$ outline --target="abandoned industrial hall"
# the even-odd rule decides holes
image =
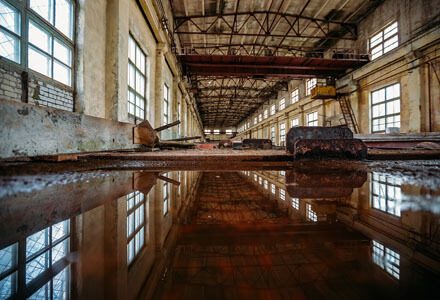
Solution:
[[[0,299],[190,299],[225,300],[332,299],[438,299],[440,292],[440,0],[0,0]]]

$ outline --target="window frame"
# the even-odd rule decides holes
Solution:
[[[274,144],[276,144],[276,140],[275,125],[272,125],[270,128],[270,138],[272,142],[272,144],[276,145]]]
[[[370,127],[371,133],[382,133],[386,132],[387,124],[388,124],[387,119],[390,117],[394,117],[399,116],[399,128],[401,128],[401,97],[402,93],[401,86],[400,82],[395,82],[397,83],[390,84],[377,89],[370,92],[370,121],[371,125]],[[391,103],[397,100],[399,101],[399,113],[387,114],[387,103]],[[387,88],[391,87],[399,85],[399,96],[387,99]],[[385,130],[374,130],[374,126],[373,121],[379,119],[383,118],[385,119],[385,124],[384,122]],[[373,118],[373,107],[381,105],[384,104],[384,115],[380,115]],[[382,90],[384,91],[384,100],[373,104],[373,94]]]
[[[77,17],[76,13],[77,7],[76,1],[72,0],[68,0],[72,6],[72,37],[71,39],[30,7],[30,0],[23,0],[22,2],[6,0],[2,0],[8,5],[16,9],[20,15],[20,24],[21,34],[19,38],[20,42],[20,56],[19,63],[3,57],[0,58],[0,63],[12,66],[17,67],[21,70],[32,74],[55,86],[61,86],[70,91],[73,90],[76,84],[75,77],[76,63],[75,65],[76,49],[75,41],[77,32],[76,26],[77,22]],[[29,32],[30,20],[42,31],[50,36],[51,42],[51,53],[48,53],[44,50],[29,42]],[[49,57],[50,61],[50,76],[42,73],[29,67],[29,54],[30,48],[43,55]],[[54,53],[54,46],[55,40],[70,50],[70,65],[68,65],[56,57]],[[69,85],[54,78],[54,68],[55,62],[67,68],[70,72],[69,81]],[[56,0],[55,0],[53,10],[53,20],[56,21]],[[9,35],[12,31],[7,31]],[[2,29],[7,30],[3,26]]]
[[[293,104],[299,101],[299,88],[294,89],[291,93],[291,104]]]
[[[147,230],[147,210],[148,196],[143,193],[139,191],[134,191],[126,196],[126,201],[127,205],[126,214],[127,214],[126,218],[127,224],[126,223],[127,231],[127,264],[129,268],[137,258],[141,252],[146,246]],[[141,209],[143,212],[143,219],[141,223],[137,227],[135,223],[136,217],[136,213],[137,209]],[[143,242],[139,249],[136,250],[136,237],[140,234],[143,229]],[[133,228],[132,232],[128,235],[129,218],[133,213]],[[133,249],[133,257],[129,261],[129,246],[132,241],[134,242]],[[142,194],[142,199],[136,204],[136,196],[141,196]],[[133,206],[129,208],[128,203],[131,200],[133,200]]]
[[[19,51],[18,56],[18,61],[12,60],[8,58],[4,57],[0,57],[0,61],[3,61],[11,63],[16,65],[20,65],[23,64],[23,56],[24,58],[23,51],[23,34],[25,30],[24,26],[22,25],[26,25],[26,22],[23,22],[23,14],[19,7],[15,6],[20,4],[18,3],[15,5],[11,3],[10,4],[7,0],[3,0],[1,1],[5,3],[5,5],[9,7],[13,10],[18,14],[18,18],[19,34],[16,33],[3,26],[0,23],[0,31],[2,31],[11,36],[17,40],[19,45],[18,47]]]
[[[312,95],[311,94],[311,90],[315,87],[317,86],[317,78],[311,78],[306,80],[306,96]]]
[[[276,112],[276,105],[274,104],[272,104],[270,110],[270,115],[274,115]]]
[[[291,128],[296,127],[300,126],[299,125],[299,118],[297,117],[298,118],[294,118],[290,120],[290,126]],[[293,124],[294,122],[295,120],[297,124],[295,125]]]
[[[286,103],[285,98],[281,98],[283,99],[280,99],[279,104],[279,111],[281,111],[285,109],[286,107]]]
[[[401,217],[401,204],[402,200],[401,195],[401,182],[397,182],[399,179],[393,177],[389,177],[384,174],[374,172],[371,174],[370,187],[370,207],[373,209],[394,217],[399,218]],[[396,196],[397,193],[401,197],[391,197],[390,195]],[[375,190],[379,190],[379,193],[375,193]]]
[[[279,140],[280,146],[284,146],[284,145],[286,141],[286,125],[283,121],[283,123],[279,124]]]
[[[399,44],[400,44],[399,27],[399,23],[396,19],[395,21],[389,23],[373,34],[368,38],[368,48],[370,55],[372,61],[380,57],[393,50],[394,49],[398,48]],[[389,48],[386,52],[384,46],[386,42],[394,38],[397,37],[397,39],[395,43],[396,45],[390,49]],[[385,39],[385,31],[394,26],[395,24],[396,29],[396,33],[389,36]],[[382,40],[373,46],[371,45],[378,39]],[[374,54],[373,53],[374,48],[375,49],[380,49],[380,51],[379,51]],[[380,54],[376,56],[376,53],[380,53]],[[394,30],[394,28],[390,30],[390,31]],[[373,38],[377,38],[374,41]],[[376,36],[380,35],[380,37]]]
[[[319,126],[319,118],[318,111],[314,111],[309,113],[306,115],[307,126]],[[310,116],[315,116],[316,113],[316,119],[311,119]]]
[[[170,207],[170,187],[168,182],[166,181],[164,181],[162,187],[163,208],[163,217],[165,217],[168,215]],[[168,173],[164,173],[163,176],[166,177],[168,176]]]
[[[162,117],[163,125],[169,124],[170,122],[170,89],[167,83],[164,83],[164,87],[163,102],[163,106]],[[166,111],[165,109],[166,106]]]
[[[11,298],[26,299],[34,295],[43,288],[49,289],[48,292],[49,298],[53,298],[54,290],[54,280],[64,272],[65,277],[64,287],[67,294],[67,299],[71,299],[71,293],[70,289],[72,282],[71,266],[74,252],[73,245],[71,238],[76,235],[74,231],[75,227],[74,218],[67,218],[28,235],[1,249],[2,250],[13,246],[11,257],[13,260],[10,267],[0,274],[0,280],[14,280],[15,284],[11,288]],[[28,264],[38,259],[44,255],[44,266],[39,261],[38,266],[45,268],[32,278],[28,280]],[[40,233],[39,241],[41,246],[28,254],[28,247],[30,242],[29,238]],[[54,237],[53,232],[55,226],[62,223],[66,230],[62,236]],[[55,261],[53,261],[55,248],[60,245],[65,246],[65,253]],[[42,236],[44,243],[40,240]]]
[[[128,88],[127,100],[128,108],[131,103],[134,107],[134,114],[131,114],[129,109],[127,109],[127,112],[130,117],[143,120],[147,119],[148,111],[147,88],[147,80],[148,68],[147,70],[148,65],[147,61],[148,57],[137,41],[131,33],[129,33],[129,39],[128,43],[130,44],[130,38],[134,42],[135,48],[135,60],[137,57],[137,53],[138,49],[144,57],[144,64],[145,72],[143,75],[141,70],[137,67],[136,61],[131,61],[130,54],[128,54],[128,67],[130,70],[130,64],[134,69],[135,73],[134,82],[135,87],[131,87],[129,81],[129,74],[127,74],[127,90]],[[137,92],[137,77],[138,71],[144,79],[144,96]],[[140,106],[136,105],[136,97],[138,96],[143,99],[144,105],[143,110]],[[138,108],[143,111],[143,117],[136,116],[136,109]],[[130,100],[130,97],[128,96],[130,92],[134,93],[135,101],[133,104]]]
[[[311,205],[310,203],[306,203],[306,217],[308,221],[317,222],[318,220],[317,213],[313,210]]]

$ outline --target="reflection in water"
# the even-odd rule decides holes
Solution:
[[[122,171],[88,177],[85,181],[47,187],[36,193],[23,193],[0,201],[0,298],[63,299],[89,298],[146,299],[203,299],[310,298],[394,298],[411,296],[426,297],[440,291],[440,231],[438,216],[428,211],[405,210],[402,204],[406,193],[423,198],[425,191],[388,174],[341,170],[308,170],[303,168],[284,171],[259,170],[235,172],[179,171],[158,172]],[[53,195],[66,195],[61,202]]]
[[[163,215],[166,216],[169,210],[169,189],[168,182],[163,182]],[[167,175],[167,174],[168,173],[164,174]]]
[[[309,221],[317,222],[318,220],[316,212],[312,210],[312,208],[311,204],[308,204],[307,202],[306,207],[306,216]]]
[[[400,268],[399,270],[400,264],[400,255],[394,251],[391,250],[380,243],[374,240],[372,242],[372,259],[374,263],[391,275],[395,278],[399,280]]]
[[[127,195],[127,238],[127,263],[130,264],[138,254],[143,247],[145,243],[145,236],[146,232],[145,228],[146,222],[145,215],[149,215],[146,211],[146,198],[144,194],[138,191],[136,191]]]
[[[286,175],[286,185],[289,195],[293,197],[304,198],[323,198],[327,199],[343,197],[347,197],[351,195],[353,191],[353,188],[360,188],[367,179],[367,175],[366,171],[356,170],[325,169],[303,168],[301,169],[297,169],[289,170]]]
[[[384,174],[373,172],[371,180],[371,191],[372,207],[390,214],[397,216],[401,215],[400,207],[402,198],[401,193],[401,182],[399,178],[395,177],[391,177]]]
[[[0,295],[5,299],[15,295],[20,295],[32,299],[66,299],[69,291],[70,281],[70,262],[68,256],[70,252],[70,220],[64,220],[29,236],[25,239],[5,248],[0,251],[1,276]]]

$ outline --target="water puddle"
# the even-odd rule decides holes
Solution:
[[[142,298],[161,299],[339,299],[427,298],[440,292],[440,189],[411,178],[384,171],[372,172],[359,169],[317,168],[296,167],[276,170],[265,168],[235,171],[179,170],[143,170],[105,171],[65,174],[61,178],[54,175],[17,177],[2,181],[0,196],[0,299],[19,298],[46,299],[51,298],[94,299],[107,298],[130,299]]]

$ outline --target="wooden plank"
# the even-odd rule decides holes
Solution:
[[[134,127],[133,130],[133,143],[136,144],[141,144],[152,147],[158,142],[158,139],[154,131],[153,132],[150,128],[144,127]]]
[[[58,162],[67,161],[74,161],[78,160],[78,154],[60,154],[56,155],[45,155],[30,157],[31,160],[36,161]]]

